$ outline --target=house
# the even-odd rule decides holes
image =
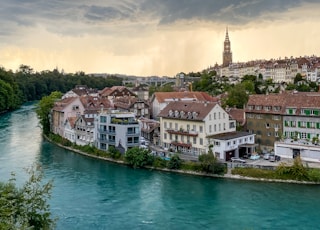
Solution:
[[[76,141],[75,126],[75,122],[77,119],[77,117],[68,117],[65,122],[64,127],[64,138],[68,139],[70,142],[75,143]]]
[[[136,94],[138,98],[144,100],[148,100],[149,98],[149,91],[148,87],[142,85],[138,85],[134,87],[130,90],[135,94]]]
[[[275,142],[279,142],[284,139],[301,139],[310,141],[311,140],[318,137],[320,133],[320,92],[302,92],[292,91],[290,92],[284,92],[279,94],[261,95],[250,95],[246,108],[247,129],[252,133],[256,133],[256,141],[261,147],[273,150]]]
[[[245,111],[244,109],[232,108],[226,108],[226,111],[229,115],[231,119],[236,120],[236,126],[238,130],[246,130],[246,120]]]
[[[236,126],[235,121],[230,119],[226,111],[217,103],[186,101],[175,101],[170,103],[159,113],[160,121],[160,143],[163,147],[175,152],[179,152],[196,156],[207,152],[211,146],[211,140],[214,135],[225,133],[234,132],[236,131]],[[225,159],[221,152],[220,159]]]
[[[154,144],[155,145],[160,145],[160,122],[156,120],[155,120],[142,117],[139,119],[141,134],[141,136],[150,141],[150,143]]]
[[[218,100],[219,99],[215,98],[204,92],[190,92],[187,91],[183,92],[155,92],[151,98],[151,108],[152,116],[153,120],[158,118],[158,114],[171,102],[176,101],[190,101],[211,102],[217,102]]]
[[[99,149],[107,151],[112,145],[122,153],[135,146],[139,146],[140,128],[137,120],[134,113],[128,112],[123,112],[116,110],[102,111],[95,119],[94,130],[95,134],[94,135],[96,139],[95,146]]]
[[[117,110],[124,111],[133,112],[136,116],[138,118],[143,117],[150,118],[150,106],[148,102],[148,101],[142,99],[131,97],[118,97],[120,98],[115,98],[113,101],[114,108]]]
[[[137,97],[137,95],[133,93],[130,89],[124,86],[114,86],[110,88],[107,87],[105,88],[99,92],[99,96],[102,98],[106,98],[113,102],[113,99],[121,97]]]
[[[75,88],[69,91],[63,95],[62,99],[70,97],[77,97],[85,95],[97,96],[98,92],[98,90],[96,89],[89,88],[85,85],[76,85]]]
[[[65,121],[70,117],[77,117],[84,113],[84,106],[81,101],[79,97],[69,97],[60,100],[56,102],[55,103],[52,110],[51,111],[51,131],[54,133],[59,135],[63,137],[64,135]]]
[[[74,127],[75,133],[75,141],[77,145],[82,145],[80,146],[87,145],[93,145],[94,143],[94,117],[90,117],[89,113],[84,115],[80,115],[75,122],[75,129]]]
[[[255,146],[256,148],[255,139],[255,135],[247,132],[226,132],[228,133],[224,133],[213,135],[209,137],[210,143],[212,147],[213,152],[218,159],[229,161],[232,157],[242,157],[246,158],[251,155],[255,153],[256,151]]]

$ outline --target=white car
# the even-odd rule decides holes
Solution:
[[[235,157],[231,157],[231,161],[235,163],[246,163],[246,161],[242,159]]]

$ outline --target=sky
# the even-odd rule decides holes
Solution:
[[[98,73],[123,74],[141,76],[167,76],[172,77],[181,72],[197,72],[216,64],[222,64],[223,44],[227,26],[229,33],[234,62],[245,62],[250,60],[320,55],[320,0],[315,0],[0,0],[0,66],[6,69],[16,71],[21,64],[30,66],[36,71],[52,70],[56,68],[65,72],[72,73],[80,71],[87,73]]]

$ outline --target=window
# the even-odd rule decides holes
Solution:
[[[218,114],[220,120],[221,116],[220,111]]]
[[[270,128],[270,124],[268,123],[266,123],[266,128]]]
[[[220,146],[220,142],[216,141],[214,144],[217,146]]]
[[[166,130],[167,126],[167,122],[164,122],[164,127]]]
[[[248,110],[253,110],[254,108],[254,106],[250,105],[248,106]]]
[[[195,137],[193,137],[193,144],[196,144],[198,142],[196,140],[198,139]]]
[[[226,130],[226,125],[227,124],[223,123],[223,130]]]
[[[107,119],[106,116],[100,116],[100,122],[102,123],[106,123]]]
[[[262,119],[262,115],[261,114],[257,114],[256,117],[256,119]]]
[[[175,123],[175,130],[178,130],[178,125],[179,124]]]
[[[254,108],[257,110],[261,110],[262,108],[263,107],[259,105]]]
[[[221,131],[221,124],[219,122],[219,131]]]
[[[209,125],[209,131],[211,134],[212,130],[212,125]]]
[[[214,126],[214,132],[216,132],[216,123]]]
[[[270,106],[266,106],[264,107],[265,111],[271,111],[272,107]]]
[[[223,119],[225,119],[226,115],[227,114],[223,113]]]
[[[216,119],[216,113],[214,113],[214,119]]]
[[[196,131],[196,125],[193,125],[193,131]]]
[[[200,138],[200,145],[203,145],[203,138]]]
[[[231,144],[229,140],[227,143],[227,146],[231,146],[229,145]]]
[[[173,123],[169,122],[169,128],[172,129],[172,124]]]
[[[169,134],[169,139],[172,140],[172,134]]]
[[[275,120],[280,120],[280,116],[278,115],[274,115],[272,119]]]
[[[191,130],[190,129],[190,125],[188,123],[187,127],[187,131]]]
[[[274,106],[274,111],[280,111],[280,106]]]
[[[268,132],[267,135],[268,136],[270,137],[272,135],[271,132]]]
[[[247,113],[246,116],[248,118],[254,118],[254,115],[253,114]]]
[[[211,122],[212,119],[211,114],[209,114],[209,119]]]
[[[233,142],[234,146],[236,143],[235,139]]]
[[[199,126],[200,133],[203,133],[203,126]]]
[[[275,132],[275,137],[279,137],[279,133],[277,132]]]

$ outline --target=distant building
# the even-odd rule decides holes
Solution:
[[[226,30],[226,34],[224,43],[223,60],[223,67],[225,67],[229,66],[232,62],[232,56],[231,47],[231,43],[229,39],[228,31],[228,27]]]

